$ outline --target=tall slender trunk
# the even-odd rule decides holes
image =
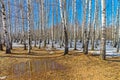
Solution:
[[[43,45],[44,49],[46,46],[46,41],[45,28],[45,23],[44,25],[45,21],[44,17],[45,19],[44,10],[44,0],[41,0],[41,16],[42,14],[41,19],[41,27],[42,33],[41,31],[42,35],[41,33],[42,37]]]
[[[114,31],[115,33],[114,29],[115,25],[114,27],[114,0],[112,0],[111,5],[112,3],[112,10],[111,8],[112,12],[112,39],[113,43],[112,41],[112,46],[114,46],[115,42],[115,38]]]
[[[69,42],[70,43],[70,48],[72,48],[72,34],[74,34],[72,33],[72,24],[69,25],[70,28],[69,28],[69,36],[70,36],[69,41],[71,41]],[[70,22],[72,23],[73,22],[73,19],[71,18]],[[72,0],[72,8],[73,8],[73,0]],[[68,10],[71,9],[68,7]],[[72,11],[72,14],[73,14],[73,11]],[[72,10],[73,10],[73,9]]]
[[[86,31],[85,46],[85,48],[84,46],[85,50],[84,54],[88,54],[89,41],[90,37],[91,25],[91,15],[92,17],[91,12],[91,6],[92,2],[93,1],[89,0],[89,10],[88,23],[88,31]]]
[[[95,46],[97,49],[99,37],[99,28],[98,19],[99,11],[98,13],[99,9],[99,5],[96,4],[98,4],[98,0],[95,1],[96,5],[96,9],[95,18],[95,26],[96,28],[95,35],[96,33],[95,38],[96,36],[95,40],[96,44],[95,42]]]
[[[102,29],[101,42],[101,52],[100,50],[101,55],[100,56],[102,60],[105,60],[106,58],[106,28],[105,30],[106,26],[106,9],[105,0],[101,0],[101,4],[102,12]]]
[[[52,35],[51,33],[52,37],[52,48],[54,48],[54,8],[51,10],[53,10],[52,13],[53,11],[52,18],[52,26],[51,31]],[[53,5],[53,7],[54,7],[54,6]]]
[[[10,46],[12,50],[12,38],[11,31],[12,33],[11,24],[11,11],[10,0],[8,0],[8,6],[9,16],[8,20],[9,28],[9,32],[10,42]]]
[[[117,45],[117,52],[119,52],[120,42],[120,30],[119,32],[120,28],[120,24],[118,23],[120,23],[119,18],[120,20],[120,0],[118,0],[118,4],[117,13],[117,38],[118,36],[117,41],[118,39],[117,43],[118,47]]]
[[[15,17],[14,20],[14,25],[15,23],[14,28],[14,42],[17,42],[17,37],[18,35],[17,31],[18,33],[17,28],[18,22],[17,15],[18,17],[17,11],[17,7],[14,8]],[[14,4],[16,7],[17,3],[16,0],[15,2],[14,0]]]
[[[66,1],[64,0],[63,3],[64,1],[64,6],[62,6],[62,0],[59,0],[60,6],[60,13],[62,21],[62,25],[64,30],[64,35],[65,39],[63,40],[65,40],[65,44],[64,55],[68,54],[68,39],[67,30],[66,29],[67,25],[66,16],[67,18],[66,11]]]
[[[70,35],[70,48],[72,48],[72,25],[70,25],[70,32],[71,30]],[[72,24],[72,19],[71,22]]]
[[[21,5],[20,3],[21,7],[21,11],[22,23],[22,32],[24,45],[24,50],[26,50],[27,49],[26,44],[26,40],[24,27],[24,11],[23,4],[23,0],[21,0]]]
[[[0,51],[3,51],[3,48],[1,38],[1,34],[0,36]]]
[[[3,47],[2,40],[2,32],[0,32],[0,51],[3,51]],[[2,24],[2,16],[0,16],[0,24]],[[0,30],[2,30],[2,25],[0,25]]]
[[[1,0],[0,1],[2,6],[1,10],[2,8],[1,12],[2,10],[2,21],[4,33],[4,37],[6,45],[6,54],[12,53],[11,52],[10,42],[9,35],[7,30],[7,26],[6,23],[7,25],[6,20],[6,14],[4,2]]]
[[[47,33],[46,35],[47,30],[46,29],[48,24],[47,21],[47,17],[48,19],[47,15],[48,11],[47,7],[45,9],[44,6],[45,8],[44,4],[47,6],[48,6],[48,2],[47,4],[48,0],[45,2],[43,2],[43,10],[45,15],[44,16],[44,25],[43,29],[44,41],[42,42],[44,42],[43,46],[45,49],[46,45]]]
[[[41,1],[38,2],[39,12],[39,24],[38,22],[39,26],[38,24],[39,36],[38,34],[39,37],[39,41],[38,46],[39,50],[41,48],[41,44],[42,32],[42,27],[41,29],[42,25],[42,20],[40,19],[41,17],[42,12],[41,11]]]
[[[30,31],[31,33],[30,29],[31,24],[30,26],[30,24],[31,20],[30,22],[31,16],[30,18],[31,14],[31,0],[27,0],[28,10],[27,14],[28,20],[28,54],[30,54],[30,49],[31,41],[30,43],[31,38],[30,37]]]
[[[74,50],[76,50],[76,46],[77,38],[77,33],[76,20],[76,0],[73,0],[73,4],[74,8],[73,10],[74,14]]]
[[[85,32],[86,28],[86,20],[87,14],[86,16],[87,6],[88,0],[85,0],[83,6],[84,4],[83,9],[84,9],[83,14],[84,17],[83,17],[82,30],[82,44],[83,52],[85,52],[85,47],[84,49],[85,45],[85,36],[86,30]]]
[[[92,36],[91,42],[92,40],[91,50],[94,50],[95,36],[95,21],[94,19],[92,29],[92,33],[91,38]]]
[[[94,50],[95,36],[95,27],[97,27],[97,18],[98,14],[97,16],[98,11],[97,7],[98,9],[97,5],[98,7],[98,0],[95,0],[95,8],[94,19],[92,29],[92,33],[91,38],[92,36],[92,43],[91,50]]]

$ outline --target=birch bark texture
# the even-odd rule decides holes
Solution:
[[[7,19],[6,21],[6,15],[5,6],[3,0],[0,0],[0,1],[2,8],[1,7],[2,11],[1,9],[2,13],[2,22],[4,33],[4,38],[6,45],[5,43],[6,49],[6,54],[10,54],[11,52],[10,42],[9,35],[7,28],[7,22],[6,24]]]
[[[30,31],[31,33],[30,29],[30,25],[31,19],[30,21],[31,17],[30,19],[31,13],[31,0],[27,0],[28,10],[27,14],[28,20],[28,54],[30,54],[30,43],[31,45],[30,40]]]
[[[117,43],[118,47],[117,45],[117,52],[119,52],[120,44],[120,30],[119,32],[120,28],[120,20],[119,22],[120,18],[120,0],[118,0],[118,1],[117,14],[117,34],[118,38],[116,39],[118,40]]]
[[[83,53],[85,51],[84,47],[85,43],[84,45],[85,41],[85,34],[86,30],[85,32],[86,27],[85,29],[86,23],[86,18],[87,6],[87,2],[89,1],[86,0],[84,1],[83,2],[83,17],[82,30],[82,43]]]
[[[88,51],[89,41],[91,28],[91,0],[89,0],[89,9],[88,22],[88,28],[86,28],[87,31],[85,33],[86,36],[85,41],[84,54],[88,54]]]
[[[102,14],[102,20],[101,18],[102,22],[101,20],[102,24],[102,28],[101,33],[102,31],[101,38],[101,49],[100,53],[102,53],[100,55],[102,60],[105,60],[106,58],[106,7],[105,3],[106,5],[105,1],[107,0],[101,0],[101,7],[102,11],[101,16]]]
[[[68,36],[66,26],[67,28],[67,23],[66,19],[67,21],[66,16],[67,16],[66,13],[66,0],[59,0],[60,8],[60,17],[61,15],[62,24],[64,32],[64,36],[65,44],[64,55],[68,54]],[[63,6],[62,4],[63,2]]]
[[[76,47],[77,43],[76,45],[77,39],[77,32],[76,28],[77,30],[76,23],[76,0],[73,0],[73,5],[74,9],[73,7],[74,17],[74,50],[76,50]]]

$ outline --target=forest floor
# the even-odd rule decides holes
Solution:
[[[74,51],[74,50],[69,52],[69,55],[63,56],[63,51],[61,50],[51,50],[32,48],[34,49],[30,52],[32,53],[28,55],[26,50],[23,50],[23,48],[15,48],[12,50],[12,54],[5,54],[5,51],[0,51],[0,80],[120,80],[120,57],[112,58],[107,58],[107,60],[103,61],[99,59],[99,56],[91,55],[93,54],[85,55],[83,54],[79,51]]]

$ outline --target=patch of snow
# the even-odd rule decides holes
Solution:
[[[115,52],[117,51],[117,49],[111,46],[111,42],[109,40],[109,44],[108,41],[105,42],[107,42],[106,45],[106,55],[109,56],[120,56],[120,53]],[[96,46],[95,51],[91,51],[91,42],[89,43],[89,47],[88,48],[90,53],[96,54],[100,54],[100,49],[101,45],[100,47],[100,41],[98,41],[99,46],[98,44],[97,47]],[[47,46],[46,50],[51,54],[55,53],[54,52],[53,50],[52,52],[52,43],[50,40],[50,44],[47,44]],[[77,47],[77,51],[78,49],[81,53],[83,51],[82,44],[80,41],[78,41],[76,47]],[[64,46],[63,45],[60,49],[60,43],[56,43],[55,45],[54,43],[54,48],[56,48],[58,50],[64,50]],[[24,47],[24,45],[19,43],[13,43],[13,47]],[[70,44],[68,45],[69,49],[70,50],[74,50],[74,41],[72,41],[72,48],[70,48]],[[34,46],[34,41],[32,41],[32,46]],[[43,46],[43,42],[42,41],[41,46]],[[26,40],[26,42],[27,42],[27,41]],[[55,44],[55,41],[54,42]],[[96,42],[95,41],[95,43],[96,43]],[[38,47],[38,44],[37,45]]]
[[[49,54],[54,54],[54,52],[52,51],[50,51]]]
[[[15,47],[23,47],[24,45],[17,43],[13,43],[12,46]]]
[[[2,76],[1,78],[0,76],[0,80],[4,80],[8,77],[6,76]]]

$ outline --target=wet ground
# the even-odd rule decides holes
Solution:
[[[38,59],[36,60],[32,60],[25,62],[20,62],[22,63],[12,65],[8,70],[9,74],[7,77],[7,79],[12,80],[36,80],[34,79],[39,80],[43,79],[41,78],[43,77],[47,79],[49,78],[49,75],[46,74],[49,72],[55,71],[62,70],[64,71],[66,68],[66,67],[58,63],[53,60],[47,59]]]
[[[120,57],[112,58],[107,58],[107,60],[105,61],[100,60],[98,55],[85,55],[82,53],[78,51],[71,51],[70,50],[69,55],[64,56],[60,55],[64,52],[62,51],[52,51],[54,52],[53,54],[49,54],[48,51],[35,49],[31,52],[34,52],[30,55],[27,55],[25,50],[19,49],[14,49],[14,50],[11,55],[5,54],[3,53],[5,52],[0,52],[0,80],[120,80]]]
[[[52,50],[50,51],[44,49],[40,49],[34,48],[29,56],[27,53],[27,51],[26,51],[21,48],[16,48],[12,50],[12,54],[5,54],[4,51],[0,51],[0,80],[52,80],[57,76],[56,73],[60,71],[64,71],[66,68],[65,66],[55,61],[56,58],[62,56],[62,54],[60,54],[64,51],[53,51]],[[54,53],[50,54],[48,53],[51,52],[52,51]],[[56,75],[51,75],[54,74]]]

